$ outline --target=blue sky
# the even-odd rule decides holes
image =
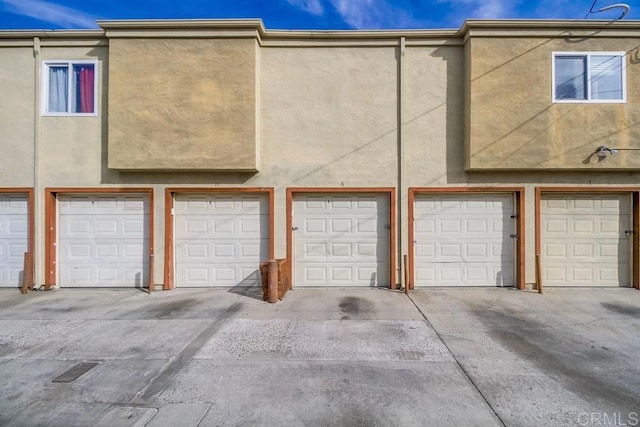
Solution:
[[[184,19],[261,18],[268,29],[353,29],[458,28],[466,18],[585,19],[594,4],[594,0],[126,0],[0,0],[0,29],[23,29],[96,28],[95,20],[124,19]],[[624,2],[631,8],[625,19],[640,19],[640,0]],[[588,19],[609,19],[619,16],[622,9],[616,8],[607,12],[588,15]],[[620,0],[596,0],[594,11],[620,2]]]

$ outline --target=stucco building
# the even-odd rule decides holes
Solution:
[[[468,21],[458,30],[390,31],[275,31],[265,29],[260,21],[103,21],[97,31],[0,31],[0,88],[5,106],[0,113],[0,285],[16,287],[22,282],[24,252],[33,253],[35,284],[73,287],[158,285],[163,287],[244,286],[258,283],[258,262],[287,257],[292,267],[293,286],[397,286],[404,283],[404,255],[408,256],[408,275],[411,286],[524,286],[536,282],[536,254],[545,286],[639,286],[640,183],[640,79],[640,22],[556,21]]]

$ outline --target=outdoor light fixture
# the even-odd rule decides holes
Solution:
[[[615,149],[604,146],[599,146],[596,150],[596,155],[601,159],[602,159],[606,158],[609,154],[613,155],[617,154],[617,150]]]
[[[618,153],[618,151],[640,151],[640,148],[612,148],[605,146],[598,146],[595,151],[594,154],[596,154],[600,160],[604,159],[608,156],[610,155],[614,155]]]

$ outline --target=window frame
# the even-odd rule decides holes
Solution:
[[[42,116],[63,117],[78,116],[93,117],[98,116],[98,64],[98,60],[42,60],[42,87],[41,106]],[[93,65],[94,69],[93,99],[94,101],[93,112],[89,113],[78,113],[70,111],[72,103],[71,102],[72,91],[73,65]],[[49,73],[50,67],[56,67],[66,66],[68,69],[68,77],[69,81],[67,97],[68,105],[66,112],[54,112],[48,111],[49,97]]]
[[[587,104],[608,104],[627,103],[626,62],[626,56],[627,52],[623,51],[554,51],[552,54],[552,80],[551,84],[552,94],[552,103],[565,103],[574,104],[578,103]],[[621,60],[621,84],[622,95],[621,99],[593,99],[591,92],[591,56],[604,56],[619,57]],[[587,99],[556,99],[556,57],[563,57],[571,56],[581,58],[585,58],[586,62],[586,83]]]

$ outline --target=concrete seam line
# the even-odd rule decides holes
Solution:
[[[145,404],[162,393],[179,373],[193,358],[203,346],[207,344],[212,337],[237,313],[244,307],[244,304],[236,302],[223,311],[218,317],[211,322],[202,330],[179,352],[173,357],[147,385],[138,392],[132,402],[140,404]]]
[[[426,315],[416,303],[413,299],[410,294],[405,294],[418,311],[422,316],[427,324],[434,332],[438,338],[448,351],[451,355],[455,362],[469,382],[470,382],[477,392],[482,398],[493,413],[502,426],[506,427],[506,425],[496,410],[485,396],[471,377],[469,373],[462,365],[453,353],[449,346],[445,342],[440,334],[431,323],[428,319]]]
[[[205,418],[211,410],[212,406],[213,406],[213,402],[211,402],[205,411],[196,424],[196,427],[199,427]]]

